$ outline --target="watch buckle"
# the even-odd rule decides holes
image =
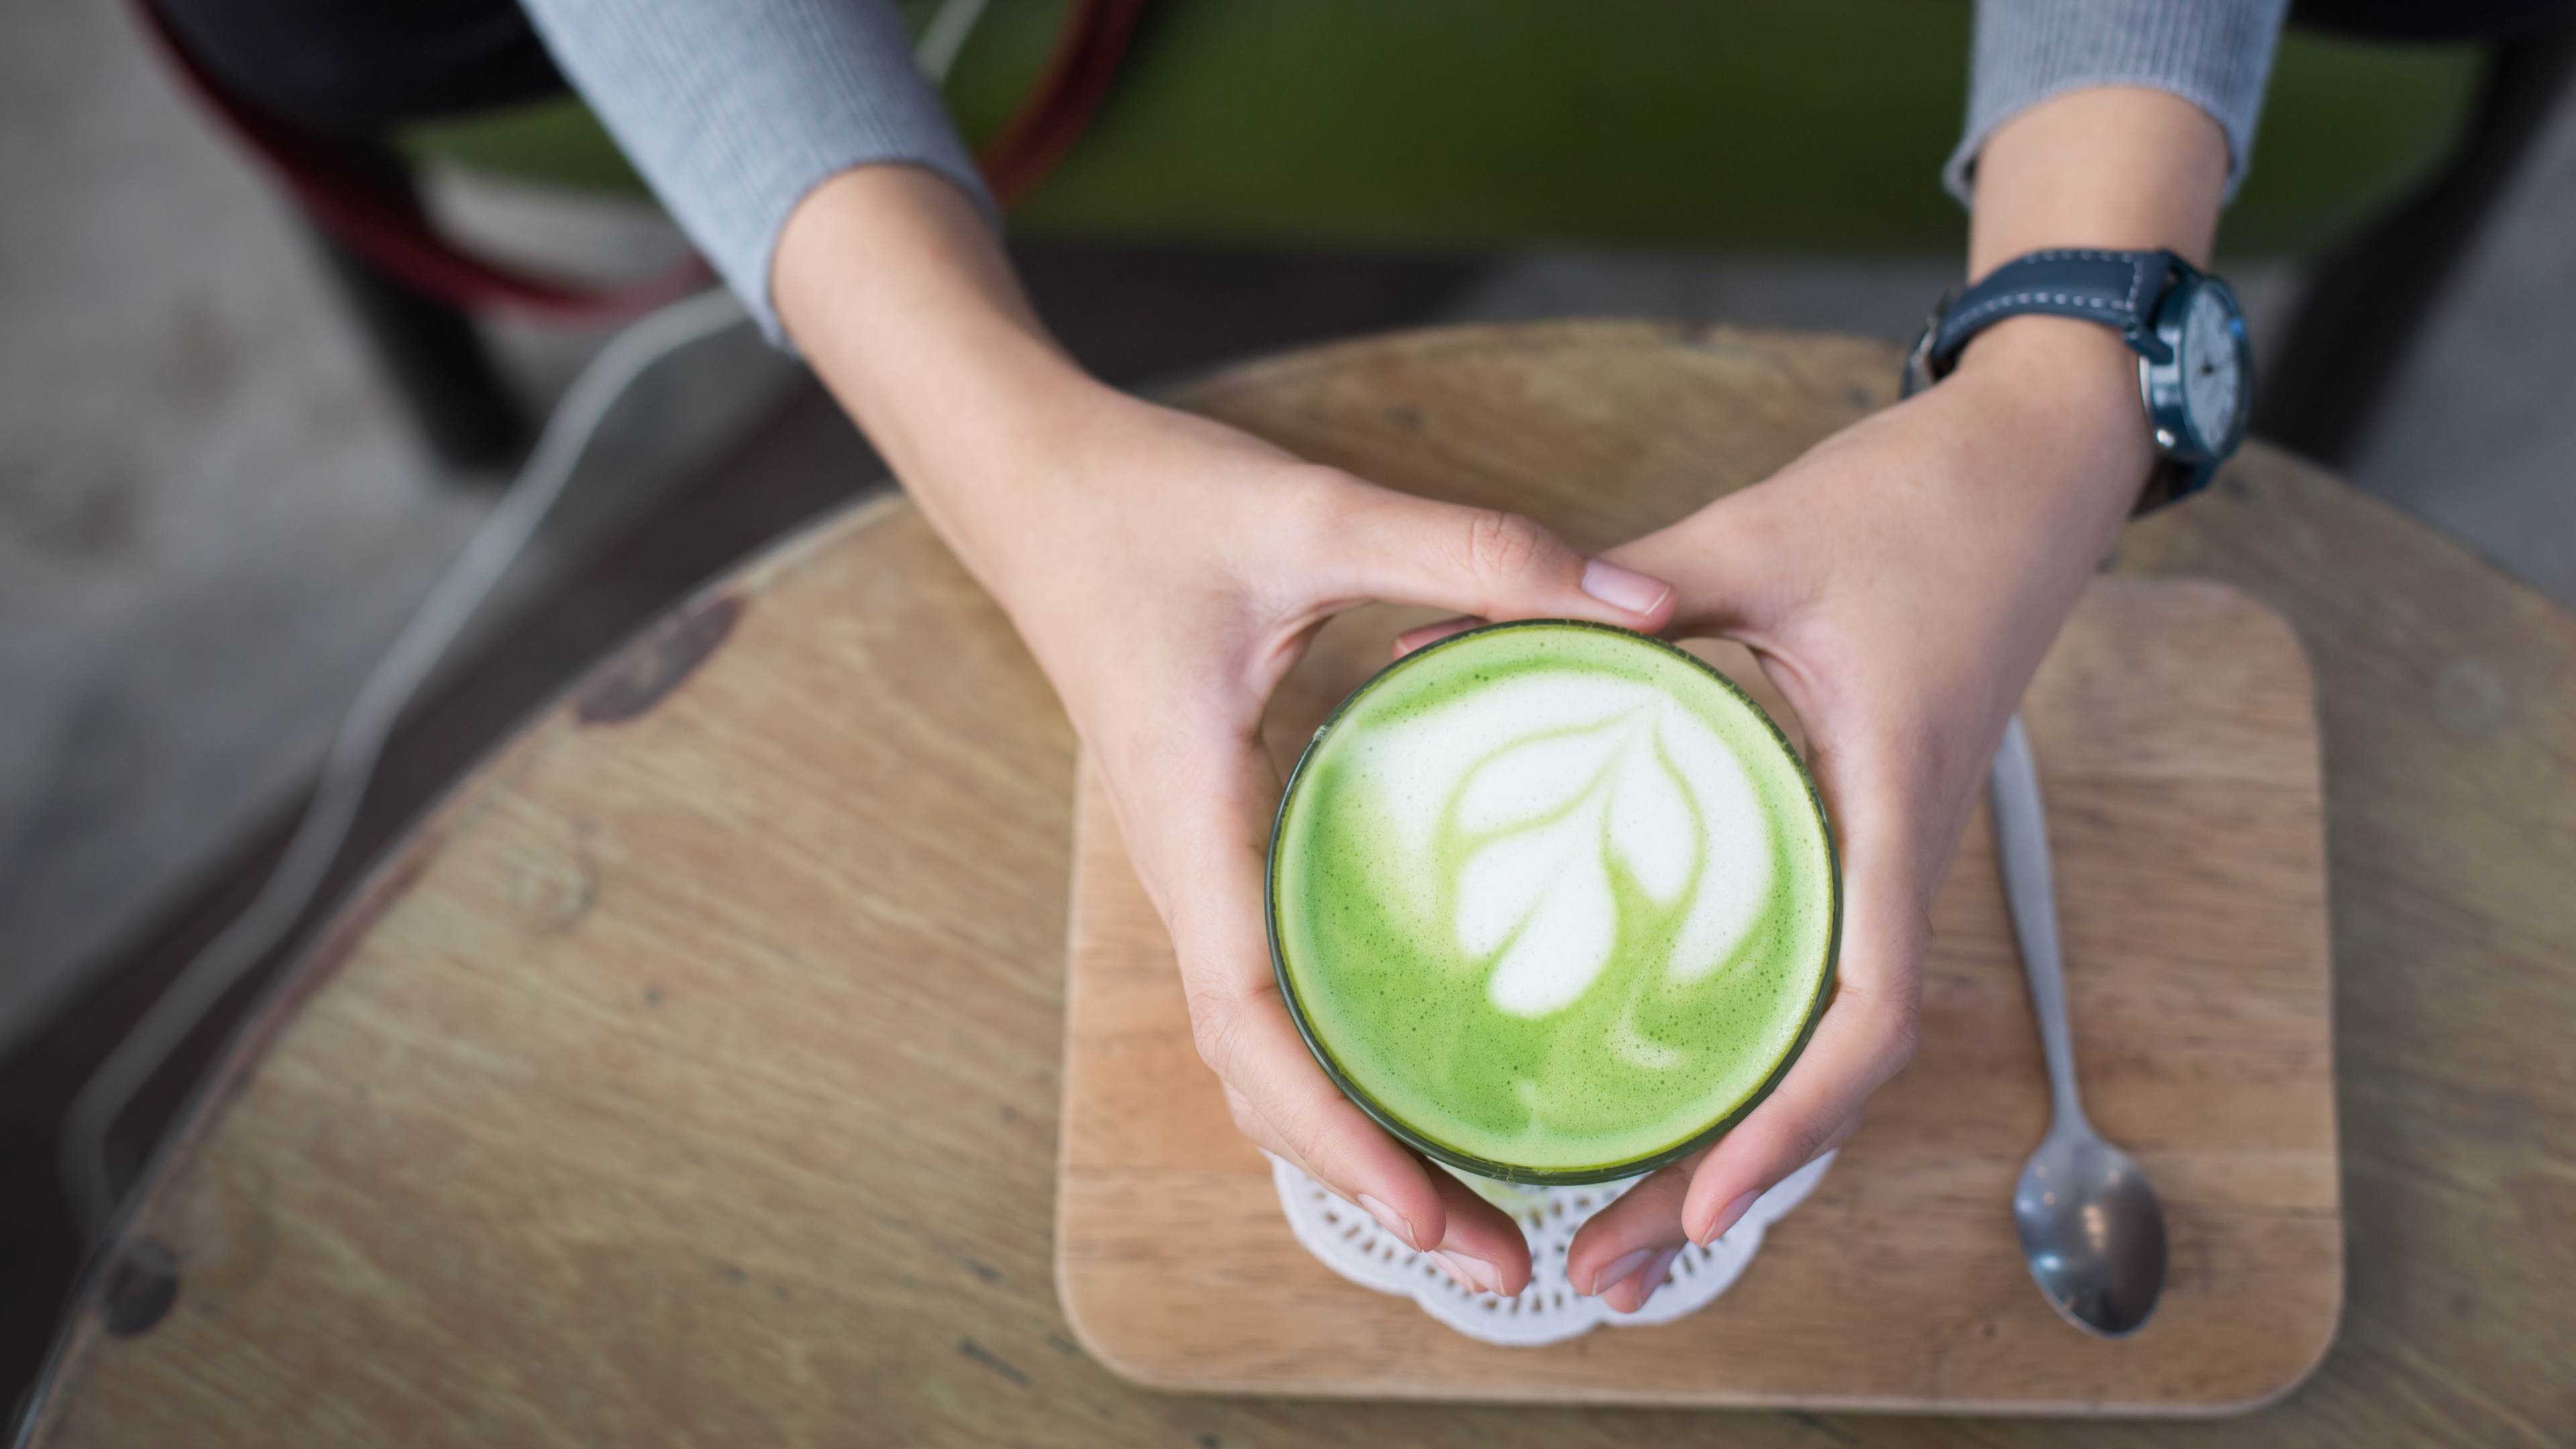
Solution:
[[[1961,283],[1953,283],[1943,294],[1928,317],[1921,333],[1905,359],[1899,398],[1910,397],[1931,387],[1942,374],[1933,368],[1933,350],[1946,316],[1963,288]]]

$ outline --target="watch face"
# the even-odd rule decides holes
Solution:
[[[2245,390],[2235,313],[2215,287],[2204,286],[2197,289],[2184,324],[2181,352],[2183,399],[2191,429],[2205,447],[2222,450],[2235,438]]]

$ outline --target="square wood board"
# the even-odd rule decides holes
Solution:
[[[2147,1170],[2166,1211],[2172,1256],[2162,1304],[2144,1330],[2114,1343],[2073,1330],[2043,1302],[2022,1265],[2008,1198],[2048,1116],[2043,1064],[1981,807],[1934,908],[1920,1047],[1810,1199],[1771,1230],[1745,1276],[1705,1311],[1664,1326],[1607,1327],[1544,1349],[1490,1347],[1441,1328],[1411,1301],[1351,1285],[1311,1258],[1290,1236],[1265,1158],[1234,1131],[1216,1081],[1196,1057],[1168,936],[1135,878],[1106,798],[1086,768],[1078,790],[1057,1233],[1057,1282],[1067,1316],[1089,1351],[1121,1374],[1151,1386],[1205,1392],[1977,1413],[2164,1415],[2242,1412],[2286,1394],[2323,1358],[2341,1312],[2342,1270],[2320,763],[2309,672],[2291,629],[2257,601],[2215,582],[2102,578],[2091,585],[2023,706],[2044,781],[2081,1084],[2094,1122]],[[1424,616],[1374,608],[1336,619],[1275,701],[1267,732],[1283,766],[1335,703],[1384,661],[1392,635]],[[1740,648],[1692,646],[1739,679],[1796,738],[1795,721]]]

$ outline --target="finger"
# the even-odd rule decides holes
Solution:
[[[1609,1308],[1622,1313],[1636,1313],[1669,1283],[1671,1269],[1689,1242],[1680,1224],[1690,1173],[1708,1154],[1702,1153],[1664,1170],[1626,1194],[1585,1225],[1569,1255],[1569,1277],[1579,1256],[1587,1265],[1610,1252],[1627,1249],[1594,1272],[1595,1292]],[[1854,1118],[1829,1138],[1822,1150],[1829,1151],[1845,1142],[1859,1123]],[[1583,1236],[1598,1231],[1588,1249]],[[1629,1206],[1628,1213],[1613,1216],[1622,1206]],[[1720,1235],[1734,1224],[1730,1222],[1718,1230]]]
[[[1203,1060],[1232,1087],[1262,1128],[1254,1140],[1294,1162],[1326,1188],[1360,1205],[1411,1247],[1438,1248],[1448,1232],[1445,1205],[1426,1168],[1342,1095],[1323,1074],[1294,1026],[1273,983],[1265,981],[1247,992],[1227,982],[1189,984],[1193,1031]]]
[[[1390,1137],[1331,1084],[1300,1036],[1279,993],[1269,958],[1262,899],[1267,820],[1278,790],[1274,767],[1256,741],[1186,728],[1145,755],[1151,767],[1114,770],[1112,786],[1141,780],[1143,809],[1119,812],[1144,824],[1137,834],[1152,841],[1200,1054],[1229,1090],[1236,1117],[1260,1124],[1252,1140],[1295,1163],[1327,1189],[1361,1206],[1410,1247],[1439,1248],[1449,1232],[1445,1202],[1424,1164]]]
[[[1273,992],[1267,1008],[1245,1010],[1228,1046],[1219,1048],[1244,1109],[1259,1122],[1253,1139],[1295,1163],[1328,1189],[1358,1204],[1409,1246],[1445,1255],[1451,1274],[1478,1291],[1517,1294],[1528,1282],[1530,1263],[1526,1238],[1511,1219],[1447,1173],[1424,1163],[1393,1140],[1324,1078]]]
[[[1676,637],[1736,637],[1750,644],[1760,640],[1765,622],[1780,617],[1793,592],[1783,587],[1779,561],[1790,554],[1757,516],[1749,516],[1736,495],[1710,506],[1703,514],[1606,551],[1603,558],[1630,570],[1676,583],[1681,591],[1660,632]]]
[[[1900,760],[1898,746],[1868,735],[1853,739],[1830,716],[1815,731],[1815,772],[1841,836],[1846,907],[1834,995],[1807,1046],[1774,1093],[1715,1145],[1692,1178],[1682,1217],[1692,1240],[1709,1243],[1744,1215],[1759,1194],[1813,1159],[1855,1127],[1868,1096],[1903,1067],[1913,1052],[1919,1026],[1921,959],[1927,937],[1928,890],[1909,815],[1920,788],[1920,767]]]
[[[1394,642],[1392,657],[1399,659],[1412,652],[1443,639],[1479,626],[1483,621],[1474,618],[1460,617],[1418,627],[1400,634]]]
[[[1224,1085],[1223,1090],[1231,1119],[1239,1132],[1268,1154],[1288,1161],[1303,1171],[1305,1166],[1293,1149],[1268,1123],[1245,1095],[1230,1085]]]
[[[1654,1294],[1666,1284],[1672,1266],[1682,1252],[1682,1245],[1673,1245],[1656,1251],[1644,1265],[1614,1285],[1601,1296],[1605,1305],[1620,1313],[1633,1313],[1641,1309]]]
[[[1528,1284],[1532,1272],[1527,1239],[1518,1222],[1451,1174],[1432,1164],[1427,1169],[1446,1211],[1446,1232],[1437,1256],[1455,1279],[1476,1291],[1516,1297]]]
[[[1401,603],[1450,608],[1482,620],[1558,617],[1586,619],[1653,633],[1671,618],[1675,593],[1667,582],[1580,552],[1525,516],[1370,490],[1368,503],[1339,511],[1333,541],[1316,556],[1339,559],[1344,570],[1331,592]]]
[[[1779,1090],[1714,1148],[1691,1184],[1681,1215],[1685,1232],[1695,1243],[1712,1243],[1742,1219],[1762,1193],[1852,1135],[1868,1095],[1900,1067],[1911,1040],[1900,1046],[1884,1011],[1838,997],[1807,1052]]]
[[[1445,1235],[1437,1248],[1424,1250],[1452,1279],[1471,1291],[1515,1296],[1527,1287],[1531,1271],[1526,1237],[1513,1219],[1436,1165],[1426,1164],[1426,1172],[1446,1211]],[[1314,1177],[1293,1146],[1275,1131],[1244,1094],[1229,1086],[1225,1093],[1238,1130],[1270,1154],[1285,1159]]]
[[[1584,1223],[1569,1249],[1567,1274],[1578,1291],[1600,1297],[1619,1312],[1635,1312],[1664,1283],[1672,1263],[1691,1238],[1681,1220],[1690,1180],[1709,1153],[1705,1150],[1654,1174]],[[1827,1140],[1824,1151],[1839,1147],[1859,1124],[1855,1118]]]
[[[1568,1257],[1570,1278],[1578,1259],[1587,1267],[1613,1252],[1620,1253],[1593,1271],[1594,1291],[1609,1308],[1622,1313],[1636,1313],[1669,1283],[1671,1269],[1690,1240],[1680,1223],[1690,1176],[1706,1152],[1664,1170],[1626,1194],[1585,1225]],[[1829,1137],[1819,1153],[1839,1147],[1859,1124],[1856,1117]],[[1718,1230],[1718,1237],[1735,1225],[1728,1220]]]
[[[1652,1174],[1595,1214],[1579,1231],[1569,1248],[1566,1272],[1570,1283],[1582,1294],[1599,1295],[1633,1276],[1661,1251],[1681,1245],[1689,1238],[1682,1224],[1682,1211],[1693,1172],[1706,1155],[1704,1150]]]

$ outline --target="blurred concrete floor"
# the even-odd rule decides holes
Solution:
[[[63,992],[292,793],[311,769],[345,698],[488,504],[489,492],[454,486],[420,458],[296,229],[256,175],[177,98],[113,5],[23,0],[0,10],[0,484],[0,1056]],[[2576,105],[2566,106],[2409,369],[2352,477],[2576,605],[2576,412],[2559,399],[2576,372]],[[1584,313],[1656,314],[1908,337],[1950,272],[1945,264],[1744,263],[1554,254],[1499,261],[1432,301],[1448,317],[1487,319]],[[520,597],[692,459],[732,441],[769,400],[803,385],[791,366],[751,344],[698,357],[611,423],[585,504],[511,585]],[[441,196],[483,236],[630,272],[679,244],[658,217],[456,184]],[[504,357],[533,400],[557,394],[599,337],[501,328]],[[2277,267],[2243,273],[2259,336],[2295,297],[2296,277]],[[1092,333],[1163,325],[1143,306],[1130,322],[1090,317]],[[1348,283],[1347,263],[1315,285]]]
[[[417,449],[299,228],[241,157],[180,97],[113,4],[39,0],[0,7],[0,394],[0,1056],[52,998],[308,775],[354,686],[488,507],[497,480],[445,478]],[[585,534],[599,532],[801,375],[796,366],[745,335],[690,357],[623,407],[585,474],[643,486],[581,489],[502,594],[525,597]],[[631,274],[683,245],[659,216],[451,185],[442,199],[500,245]],[[560,394],[602,333],[501,326],[494,341],[533,404]]]

